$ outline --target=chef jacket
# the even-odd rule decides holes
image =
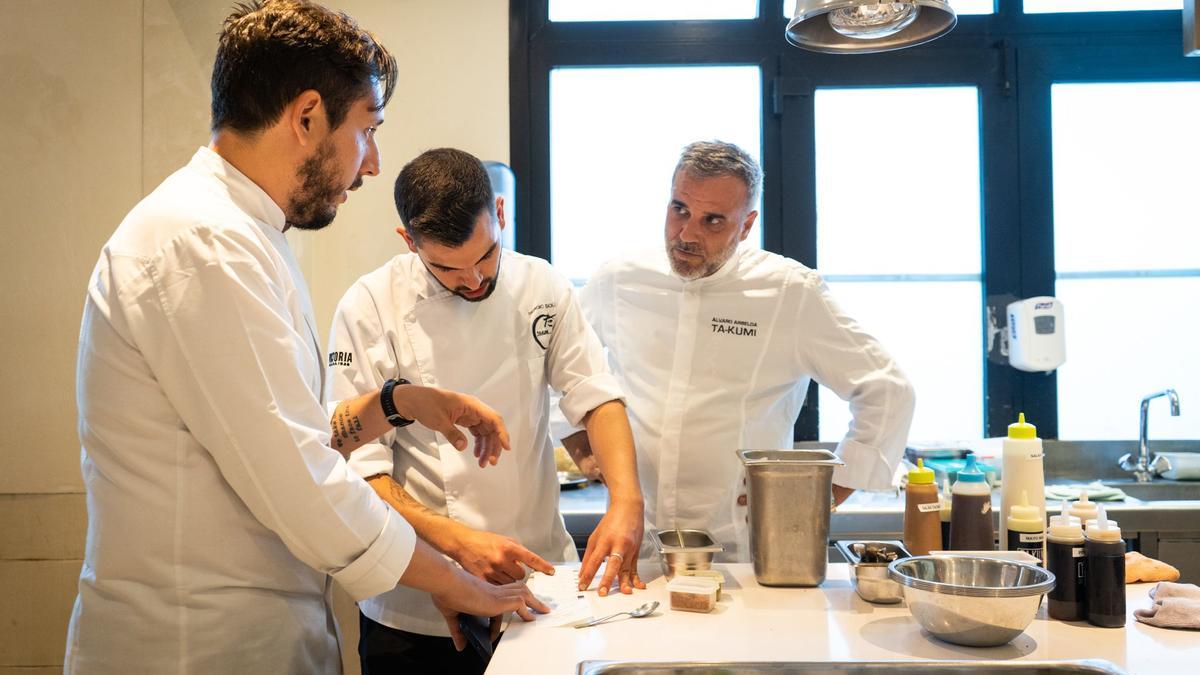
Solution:
[[[132,210],[105,245],[88,286],[80,337],[77,372],[79,427],[89,520],[84,562],[69,628],[65,671],[83,673],[339,673],[340,657],[329,597],[329,574],[357,599],[392,589],[409,563],[416,540],[411,526],[387,507],[330,446],[329,417],[321,401],[323,366],[306,286],[284,235],[285,215],[265,192],[209,148],[203,148]]]
[[[833,482],[856,489],[887,489],[904,447],[915,403],[911,386],[887,352],[838,307],[818,274],[793,260],[758,249],[742,247],[711,276],[686,282],[672,272],[664,249],[605,264],[580,292],[583,310],[608,351],[611,367],[627,396],[629,416],[638,450],[638,466],[649,528],[707,528],[726,549],[723,560],[749,561],[746,508],[737,504],[737,496],[747,493],[737,449],[792,448],[794,424],[812,378],[850,402],[854,420],[836,452],[846,464],[834,470]]]
[[[480,468],[471,450],[457,451],[444,437],[417,423],[394,430],[351,454],[350,467],[361,475],[390,474],[422,505],[473,528],[509,536],[548,561],[572,561],[578,558],[558,509],[559,489],[551,439],[548,432],[549,385],[562,394],[560,409],[569,422],[578,425],[587,413],[603,403],[623,397],[606,365],[601,345],[579,309],[573,286],[543,260],[504,250],[493,295],[481,302],[468,302],[442,287],[415,254],[402,254],[355,282],[338,305],[330,335],[330,400],[345,400],[379,388],[390,378],[472,394],[499,412],[510,434],[511,450],[501,454],[497,465]],[[447,636],[446,625],[427,595],[403,587],[359,603],[363,614],[378,622],[407,632]]]

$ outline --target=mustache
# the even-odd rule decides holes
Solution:
[[[362,176],[358,176],[348,189],[352,191],[356,190],[363,185],[363,180]]]
[[[699,242],[684,242],[681,240],[677,239],[670,242],[671,248],[687,253],[696,254],[702,254],[703,250]]]

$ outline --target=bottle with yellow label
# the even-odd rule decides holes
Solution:
[[[927,555],[932,550],[941,548],[941,534],[939,513],[941,508],[933,471],[923,466],[923,460],[917,459],[918,467],[908,473],[908,483],[906,489],[906,502],[903,539],[905,547],[911,555]]]
[[[1037,508],[1040,514],[1045,514],[1045,493],[1042,441],[1037,437],[1035,425],[1026,423],[1024,413],[1020,413],[1018,422],[1009,425],[1007,438],[1003,441],[999,524],[1001,529],[999,540],[1002,547],[1008,548],[1008,520],[1012,506],[1020,503],[1022,493],[1027,495],[1027,505]]]

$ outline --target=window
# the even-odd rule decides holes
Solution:
[[[551,259],[558,269],[581,285],[601,263],[624,252],[663,246],[664,226],[672,173],[684,145],[695,140],[719,138],[739,145],[761,159],[760,69],[756,66],[699,66],[695,67],[559,68],[550,73],[551,197]],[[680,92],[721,91],[699,105],[681,99]],[[747,241],[755,245],[756,232]]]
[[[753,19],[757,14],[758,0],[650,0],[605,0],[598,2],[594,0],[549,0],[549,20],[558,22],[677,20]]]
[[[1024,12],[1029,14],[1042,13],[1068,13],[1134,11],[1157,10],[1180,10],[1183,4],[1182,0],[1024,0]]]
[[[982,361],[979,356],[982,309],[979,141],[979,94],[975,87],[820,89],[816,90],[817,264],[836,298],[863,327],[881,341],[902,366],[920,394],[910,438],[924,440],[979,437],[983,429]],[[850,419],[849,406],[824,387],[820,391],[820,440],[837,441],[845,435]]]
[[[591,15],[567,19],[567,0],[511,0],[514,16],[510,70],[513,167],[517,175],[518,250],[549,259],[575,280],[583,280],[602,261],[627,248],[660,245],[665,192],[678,151],[686,142],[717,137],[743,145],[760,159],[764,172],[761,215],[755,226],[763,247],[821,271],[841,304],[884,343],[914,380],[918,402],[912,440],[999,436],[1023,410],[1045,438],[1132,438],[1137,404],[1143,395],[1169,386],[1198,401],[1200,325],[1200,275],[1194,160],[1200,153],[1195,126],[1200,60],[1181,56],[1178,15],[1180,0],[998,0],[951,0],[960,20],[951,35],[915,47],[878,54],[830,55],[797,49],[781,38],[795,0],[747,4],[695,2],[576,2]],[[1067,363],[1056,374],[1024,373],[1006,365],[992,318],[1011,299],[1058,294],[1066,306]],[[846,405],[814,386],[796,424],[797,440],[837,439],[847,424]],[[1200,438],[1200,416],[1156,417],[1154,435]]]
[[[950,0],[950,5],[958,16],[970,15],[992,14],[995,10],[994,5],[996,0]],[[784,16],[791,18],[794,14],[794,9],[796,5],[796,0],[784,0],[783,5]],[[1064,1],[1071,2],[1076,0],[1066,0]],[[1031,0],[1026,0],[1027,5]],[[1169,0],[1158,0],[1161,1],[1171,1]]]
[[[1056,293],[1063,301],[1066,313],[1067,362],[1058,373],[1059,432],[1063,439],[1137,438],[1140,396],[1173,386],[1183,400],[1200,400],[1200,252],[1200,228],[1196,221],[1196,173],[1193,159],[1200,155],[1200,139],[1194,132],[1196,111],[1200,109],[1200,82],[1145,82],[1127,83],[1054,84],[1051,89],[1052,110]],[[1200,438],[1200,416],[1155,415],[1153,434],[1157,438]]]

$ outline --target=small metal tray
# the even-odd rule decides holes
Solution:
[[[716,541],[708,531],[695,529],[673,529],[669,530],[654,530],[650,532],[651,541],[661,557],[665,576],[670,579],[680,572],[705,570],[710,569],[715,554],[724,550],[723,546]]]
[[[835,546],[850,565],[851,570],[850,577],[852,585],[859,596],[869,602],[881,604],[894,604],[903,601],[903,594],[901,586],[889,578],[888,566],[892,560],[912,557],[900,541],[891,540],[869,541],[850,541],[840,540],[835,542]],[[867,552],[868,547],[886,556],[885,560],[877,562],[863,562],[862,559]]]

